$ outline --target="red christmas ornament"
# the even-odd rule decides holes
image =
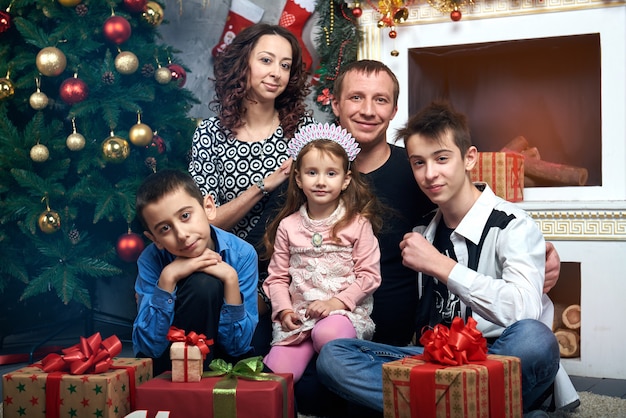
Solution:
[[[103,33],[106,38],[110,41],[118,45],[122,44],[130,38],[132,32],[130,23],[124,17],[118,16],[110,16],[105,22],[103,26]]]
[[[388,35],[391,39],[395,39],[397,36],[397,32],[395,30],[391,30]]]
[[[176,83],[179,88],[183,87],[186,81],[187,74],[183,67],[177,64],[172,63],[167,65],[167,68],[171,70],[172,80]]]
[[[362,9],[359,7],[356,7],[352,8],[352,15],[357,18],[360,18],[362,15]]]
[[[142,12],[147,3],[147,0],[124,0],[123,2],[125,7],[129,12],[133,13],[137,13]]]
[[[459,10],[455,9],[450,13],[450,17],[452,21],[457,21],[461,20],[462,16],[462,14]]]
[[[159,137],[161,136],[155,134],[153,137],[152,142],[150,145],[152,147],[156,147],[159,154],[163,154],[166,150],[166,144],[162,137]]]
[[[61,85],[59,90],[59,94],[62,100],[69,104],[74,104],[82,101],[86,99],[88,95],[89,90],[87,85],[84,81],[80,79],[76,77],[66,79]]]
[[[145,246],[144,242],[141,236],[135,233],[129,232],[119,237],[117,242],[116,249],[118,256],[123,260],[127,262],[136,262],[139,257]]]
[[[0,33],[3,33],[7,31],[11,26],[11,18],[10,14],[6,11],[1,11],[0,9]]]

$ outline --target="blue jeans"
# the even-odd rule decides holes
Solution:
[[[329,342],[322,348],[317,361],[318,378],[332,391],[346,400],[383,412],[382,364],[422,353],[424,348],[411,346],[399,347],[355,339],[340,339]],[[488,349],[488,353],[519,357],[521,361],[522,377],[522,391],[524,412],[529,411],[551,385],[558,370],[560,358],[557,340],[551,330],[539,321],[527,319],[519,321],[506,328],[499,338]]]

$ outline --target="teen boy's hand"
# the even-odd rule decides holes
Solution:
[[[400,244],[400,247],[403,260],[403,265],[416,271],[421,272],[434,277],[446,285],[450,273],[456,264],[456,261],[442,254],[429,242],[419,233],[415,232],[406,233]]]

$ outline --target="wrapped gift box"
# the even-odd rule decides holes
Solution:
[[[384,414],[385,418],[407,418],[414,417],[432,418],[436,417],[467,418],[522,418],[522,408],[521,367],[519,359],[515,357],[495,355],[488,355],[486,361],[473,362],[459,366],[446,366],[424,361],[422,356],[411,357],[383,364],[383,384]]]
[[[104,418],[123,417],[133,410],[135,388],[152,378],[152,359],[115,358],[110,369],[106,372],[97,374],[71,374],[63,372],[46,373],[34,364],[3,375],[4,418],[27,417],[31,418],[74,417],[100,417]],[[46,404],[52,400],[59,407],[55,410],[46,411]]]
[[[184,342],[173,342],[170,348],[170,358],[172,362],[172,382],[199,382],[201,379],[203,371],[203,356],[199,347],[193,345],[189,345]]]
[[[470,176],[473,182],[482,182],[487,183],[496,195],[508,201],[515,202],[523,201],[524,177],[524,158],[521,154],[500,152],[479,152],[477,162],[471,171]]]
[[[153,416],[159,411],[169,411],[171,418],[187,418],[191,417],[222,418],[230,417],[235,418],[249,417],[260,418],[293,418],[295,414],[294,408],[293,379],[291,374],[274,374],[272,380],[252,380],[244,378],[226,377],[203,377],[200,382],[194,383],[182,382],[172,382],[171,372],[165,372],[137,388],[136,406],[138,410],[147,410],[149,417]],[[229,395],[223,384],[227,380],[233,388]]]

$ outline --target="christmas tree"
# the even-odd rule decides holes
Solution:
[[[92,309],[96,282],[103,278],[136,274],[135,261],[144,244],[141,228],[135,221],[134,200],[138,184],[155,169],[169,168],[186,169],[188,152],[196,121],[186,115],[197,99],[184,87],[186,70],[175,58],[176,51],[161,42],[158,30],[163,21],[163,5],[153,0],[0,0],[0,274],[0,294],[4,315],[16,316],[19,312],[37,310],[48,303]]]

